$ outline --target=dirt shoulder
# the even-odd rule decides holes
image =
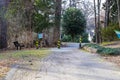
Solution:
[[[103,58],[110,62],[117,64],[120,68],[120,55],[118,56],[103,56]]]
[[[120,55],[116,56],[104,56],[103,58],[110,62],[112,62],[116,64],[120,67]],[[116,41],[112,43],[113,44],[106,45],[103,47],[114,48],[120,48],[120,41]]]
[[[48,49],[37,49],[39,50],[33,49],[29,49],[31,50],[25,50],[15,51],[17,50],[13,51],[4,51],[0,53],[0,80],[1,80],[7,75],[7,71],[8,73],[11,69],[13,65],[20,65],[20,67],[22,68],[21,66],[24,66],[22,67],[26,69],[28,68],[26,67],[30,67],[30,68],[34,66],[35,64],[36,66],[36,61],[38,61],[42,58],[48,55],[50,52]]]

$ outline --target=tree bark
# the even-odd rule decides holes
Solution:
[[[118,17],[119,27],[120,29],[120,0],[117,0],[118,12]]]
[[[5,16],[6,10],[7,9],[5,9],[7,6],[9,2],[9,0],[2,0],[1,2],[3,3],[0,3],[0,10],[2,10],[0,16],[0,49],[8,48],[7,47],[7,22],[4,16]],[[5,8],[3,9],[4,6]]]
[[[98,39],[97,43],[101,43],[101,37],[100,26],[101,28],[100,23],[100,6],[101,0],[96,1],[99,3],[97,3],[98,7],[98,16],[97,20],[98,18],[97,22],[98,21],[97,25],[98,29]]]
[[[98,39],[97,33],[98,34],[97,24],[97,20],[96,9],[96,4],[95,0],[94,1],[94,11],[95,23],[95,36],[96,40],[95,38],[96,44]]]
[[[105,22],[104,27],[107,27],[109,23],[109,9],[110,11],[109,6],[109,0],[106,0],[105,11]]]
[[[94,0],[94,6],[95,18],[95,33],[96,43],[100,43],[101,42],[100,31],[100,6],[101,0],[97,0],[97,9],[99,10],[96,10],[96,1]],[[95,12],[98,11],[97,13]],[[98,16],[97,14],[98,12]]]
[[[72,0],[69,0],[70,3],[69,4],[70,7],[72,7]]]
[[[53,38],[54,40],[54,44],[56,45],[58,40],[60,39],[60,32],[61,18],[61,5],[62,1],[61,3],[62,0],[56,0],[55,5],[55,21],[54,34]]]

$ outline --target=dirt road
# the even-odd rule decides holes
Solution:
[[[40,61],[35,61],[33,65],[25,66],[27,65],[17,67],[12,69],[4,80],[120,80],[120,69],[115,65],[106,61],[100,57],[101,56],[95,54],[91,54],[87,52],[85,52],[76,48],[69,47],[67,48],[60,48],[62,49],[52,48],[51,50],[53,53],[49,56]]]

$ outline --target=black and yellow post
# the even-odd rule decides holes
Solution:
[[[57,46],[59,50],[61,46],[61,41],[59,40],[58,39]]]
[[[82,37],[80,35],[79,42],[79,48],[83,47],[81,45],[82,41]]]
[[[40,48],[39,47],[39,42],[40,41],[36,40],[35,45],[36,45],[36,49]]]

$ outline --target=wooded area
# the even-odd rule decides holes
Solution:
[[[2,10],[0,10],[1,14],[1,19],[0,34],[0,48],[5,48],[10,47],[14,44],[12,42],[17,40],[18,41],[24,43],[25,45],[34,43],[33,42],[33,40],[38,39],[34,37],[37,36],[38,33],[43,33],[47,30],[49,32],[49,29],[46,29],[53,26],[54,35],[54,41],[50,42],[53,46],[54,44],[52,43],[56,43],[59,39],[60,33],[59,33],[61,17],[61,0],[42,0],[16,0],[6,1],[2,0],[4,1],[0,1],[4,4],[0,4]],[[53,19],[50,18],[54,17],[53,18]],[[49,34],[51,35],[53,35],[53,34]]]
[[[92,2],[88,1],[80,0],[68,0],[70,1],[62,0],[1,0],[0,5],[0,48],[9,48],[13,47],[13,41],[18,41],[25,44],[27,48],[28,47],[31,45],[33,45],[33,40],[37,39],[36,37],[38,33],[44,33],[44,41],[48,42],[48,45],[52,46],[56,45],[57,41],[62,38],[59,36],[63,35],[61,36],[65,35],[60,31],[62,29],[60,28],[62,25],[62,18],[67,8],[71,7],[75,8],[80,9],[82,13],[83,13],[87,23],[87,25],[90,20],[90,19],[93,15],[94,12],[94,15],[95,37],[94,41],[97,43],[100,43],[106,41],[110,41],[117,40],[116,37],[113,38],[109,37],[108,33],[113,33],[113,36],[116,36],[115,35],[114,30],[120,30],[120,1],[118,0],[107,0],[102,4],[101,2],[101,0],[93,0]],[[102,9],[104,9],[104,13],[101,13],[101,9]],[[101,16],[105,17],[103,18],[105,19],[101,21]],[[105,25],[102,27],[101,23]],[[76,36],[77,39],[80,34]],[[101,3],[102,5],[102,8],[101,7]],[[87,35],[86,39],[88,37]],[[89,26],[88,24],[87,27]],[[110,29],[107,28],[109,27]],[[82,32],[85,33],[87,32]]]

